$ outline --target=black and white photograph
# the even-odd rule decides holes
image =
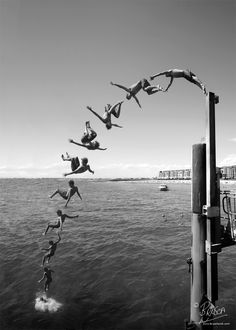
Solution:
[[[234,95],[236,91],[236,0],[0,0],[0,138],[1,142],[0,167],[0,330],[236,330],[236,115]]]

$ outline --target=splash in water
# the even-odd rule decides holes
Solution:
[[[55,312],[63,305],[54,299],[52,298],[48,298],[46,294],[41,292],[37,294],[36,293],[35,305],[35,309],[38,311],[46,312],[47,311],[51,312]]]

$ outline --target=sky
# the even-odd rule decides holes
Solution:
[[[72,156],[87,157],[91,168],[95,171],[94,175],[88,172],[78,175],[83,178],[142,177],[156,177],[161,170],[191,167],[192,145],[201,142],[206,130],[206,98],[198,87],[181,78],[174,81],[168,92],[149,95],[141,91],[138,95],[142,111],[133,100],[126,100],[124,91],[111,85],[110,80],[128,87],[139,80],[169,69],[189,69],[197,75],[210,91],[219,96],[220,102],[216,106],[216,154],[218,166],[236,165],[236,116],[234,95],[236,88],[236,1],[232,0],[48,0],[0,0],[0,112],[1,116],[0,137],[1,144],[0,165],[0,177],[63,177],[63,173],[70,172],[70,163],[62,161],[61,156],[67,152]],[[123,101],[119,119],[113,118],[113,122],[124,127],[107,130],[104,124],[85,108],[89,105],[102,116],[105,104]],[[86,121],[90,121],[91,126],[97,133],[97,139],[106,151],[93,151],[68,143],[69,137],[80,143]],[[166,87],[170,81],[168,77],[159,77],[152,82]]]

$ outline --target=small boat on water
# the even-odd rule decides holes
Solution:
[[[159,189],[161,191],[167,191],[168,190],[168,186],[165,184],[160,184]]]

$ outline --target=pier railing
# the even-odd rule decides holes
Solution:
[[[223,239],[222,243],[223,247],[226,246],[231,245],[236,243],[236,191],[235,191],[223,190],[225,191],[221,191],[221,219],[223,233]]]

